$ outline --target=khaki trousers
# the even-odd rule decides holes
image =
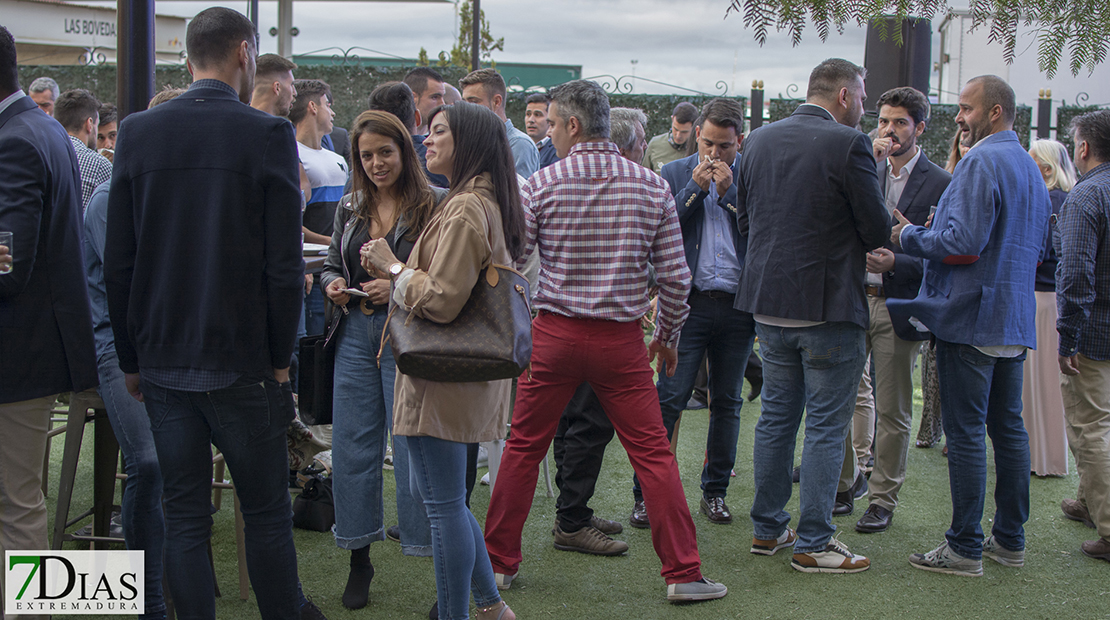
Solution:
[[[0,405],[0,427],[3,431],[3,440],[0,444],[0,558],[8,551],[33,550],[47,550],[47,511],[41,488],[42,469],[51,410],[57,395]],[[3,594],[0,588],[0,618],[13,619],[49,618],[49,616],[7,615],[3,613]]]
[[[915,360],[922,342],[903,340],[895,333],[886,307],[885,298],[868,295],[871,322],[866,337],[866,346],[875,370],[873,415],[875,420],[874,442],[875,462],[869,482],[870,494],[869,502],[893,511],[897,505],[897,495],[905,479],[905,469],[912,425],[913,371]],[[858,474],[858,451],[847,451],[841,477],[840,490],[847,490]],[[867,405],[861,406],[858,398],[852,433],[856,434],[862,418],[867,415]],[[866,376],[860,385],[861,392],[869,382]]]
[[[1085,503],[1101,537],[1110,540],[1110,361],[1094,361],[1080,354],[1077,357],[1080,374],[1076,376],[1060,375],[1069,447],[1075,458],[1079,476],[1079,500]]]

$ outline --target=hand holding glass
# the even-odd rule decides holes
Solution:
[[[0,274],[6,274],[11,273],[13,261],[12,254],[13,232],[0,232]]]

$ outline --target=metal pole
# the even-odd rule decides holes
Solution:
[[[278,5],[278,54],[283,57],[287,58],[291,58],[293,54],[292,50],[293,4],[293,0],[279,0]]]
[[[471,70],[476,72],[480,67],[480,49],[481,15],[480,0],[472,0],[472,44],[471,57],[472,55]]]
[[[259,0],[249,0],[248,5],[248,16],[254,26],[256,33],[258,32],[259,24]]]
[[[762,81],[758,80],[753,80],[750,101],[750,130],[753,130],[763,125],[764,89],[764,85]]]
[[[1050,138],[1051,125],[1051,107],[1052,101],[1051,94],[1051,90],[1042,89],[1039,93],[1037,121],[1037,139],[1046,139]]]
[[[118,118],[121,122],[129,114],[147,109],[148,103],[154,94],[154,28],[155,6],[154,0],[118,0],[117,5],[118,20],[117,79],[117,98]]]

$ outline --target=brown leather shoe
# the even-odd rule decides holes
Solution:
[[[712,523],[721,524],[731,524],[732,520],[732,516],[728,507],[725,503],[724,498],[718,497],[710,498],[702,497],[700,504],[700,512],[706,516]]]
[[[1088,508],[1080,501],[1073,499],[1065,499],[1061,501],[1061,508],[1064,515],[1068,519],[1084,523],[1088,527],[1092,529],[1096,527],[1091,519]]]
[[[634,502],[634,507],[629,520],[631,526],[642,529],[646,528],[650,528],[650,524],[644,501],[640,500]]]
[[[607,535],[619,534],[623,532],[623,526],[618,522],[600,518],[595,515],[591,517],[590,525]]]
[[[1081,546],[1081,551],[1089,557],[1110,562],[1110,540],[1103,538],[1084,542]]]
[[[616,540],[611,538],[592,526],[587,526],[576,532],[568,533],[557,527],[554,537],[554,547],[559,550],[572,551],[588,554],[607,556],[620,555],[628,552],[628,545],[623,541]]]

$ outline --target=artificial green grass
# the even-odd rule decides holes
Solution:
[[[623,522],[630,553],[621,557],[600,557],[554,550],[551,542],[556,500],[546,497],[542,473],[523,536],[524,561],[511,589],[502,594],[520,619],[697,618],[803,619],[874,618],[985,619],[1006,618],[1110,618],[1110,564],[1082,556],[1078,545],[1097,536],[1094,531],[1062,517],[1059,500],[1074,496],[1078,478],[1073,465],[1067,478],[1032,479],[1025,568],[1011,569],[984,558],[984,577],[970,578],[931,573],[912,568],[906,559],[911,553],[929,551],[941,542],[951,515],[947,464],[939,446],[929,449],[910,448],[906,479],[891,529],[881,534],[858,534],[852,527],[866,507],[866,499],[857,501],[854,515],[834,518],[841,539],[854,552],[871,558],[871,570],[851,575],[804,574],[791,569],[788,549],[770,558],[749,554],[752,527],[748,516],[753,492],[752,441],[759,400],[744,405],[736,468],[727,499],[734,516],[732,525],[714,525],[698,512],[699,482],[708,418],[706,410],[685,413],[679,430],[678,462],[696,528],[704,575],[728,585],[729,595],[721,600],[685,605],[667,604],[659,561],[651,545],[650,532],[626,526],[631,507],[631,467],[617,439],[609,446],[592,506],[599,516]],[[303,590],[329,618],[423,619],[436,596],[431,558],[402,557],[399,546],[389,540],[373,544],[370,555],[376,569],[369,607],[352,612],[340,603],[348,569],[348,553],[335,547],[331,534],[294,530]],[[220,619],[258,619],[255,601],[239,601],[232,501],[227,495],[222,510],[213,517],[216,578],[224,596],[216,601]],[[75,513],[91,503],[91,433],[85,442],[85,454],[73,504]],[[52,521],[62,445],[61,436],[53,444],[50,508]],[[393,473],[385,472],[386,524],[396,523]],[[474,514],[483,524],[490,494],[489,487],[477,486],[472,499]],[[984,529],[989,532],[993,507],[993,466],[989,467]],[[787,509],[797,524],[797,488]],[[915,406],[915,434],[920,403]]]

